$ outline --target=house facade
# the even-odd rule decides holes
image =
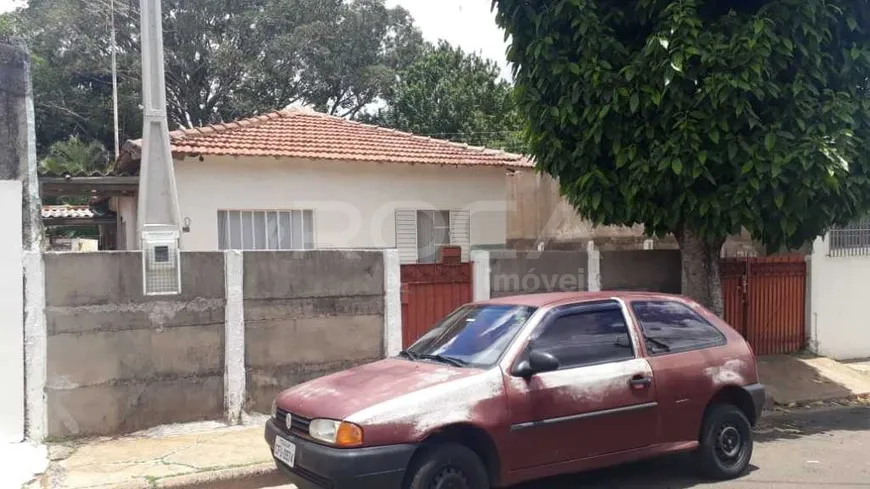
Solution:
[[[176,180],[183,228],[182,245],[184,250],[203,251],[230,249],[259,250],[295,250],[341,248],[398,248],[402,263],[434,262],[441,245],[461,246],[465,260],[473,247],[505,247],[509,175],[532,164],[520,156],[432,139],[358,123],[305,110],[279,112],[229,124],[173,132],[171,136]],[[121,220],[121,248],[138,249],[135,197],[113,200],[113,208]],[[129,141],[118,164],[126,171],[138,170],[139,141]]]
[[[546,249],[557,250],[586,249],[587,243],[593,242],[600,250],[679,249],[675,237],[651,238],[645,235],[643,226],[596,226],[592,222],[577,214],[575,210],[560,194],[558,182],[549,176],[531,171],[517,172],[508,182],[508,192],[507,245],[515,249]],[[732,236],[727,239],[722,251],[723,256],[757,256],[765,254],[764,248],[752,240],[747,232],[740,235]]]

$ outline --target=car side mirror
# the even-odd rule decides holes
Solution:
[[[527,379],[537,374],[558,370],[560,366],[558,359],[551,354],[540,350],[531,350],[529,354],[528,359],[521,362],[514,368],[513,375]]]

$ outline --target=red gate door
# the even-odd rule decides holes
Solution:
[[[794,353],[804,348],[806,341],[806,262],[803,256],[784,256],[778,257],[727,259],[722,262],[723,297],[725,304],[725,320],[734,326],[749,342],[757,355]]]
[[[456,264],[418,264],[401,266],[403,347],[408,347],[427,332],[442,318],[457,308],[471,301],[472,296],[471,277],[472,264],[468,263],[458,263]]]

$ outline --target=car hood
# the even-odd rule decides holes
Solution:
[[[403,359],[386,359],[319,378],[283,391],[278,397],[278,407],[296,415],[308,418],[322,418],[344,420],[356,413],[389,400],[408,395],[420,390],[479,374],[481,370],[466,368],[458,368],[425,361],[414,362]]]

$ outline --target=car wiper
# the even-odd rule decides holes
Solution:
[[[648,343],[652,344],[659,348],[660,348],[666,352],[670,351],[671,349],[670,345],[657,339],[651,337],[647,335],[644,335],[644,340]]]
[[[419,355],[408,350],[403,350],[399,352],[399,356],[401,356],[409,359],[410,360],[415,361],[419,359]]]
[[[468,362],[458,358],[440,355],[435,355],[421,354],[417,356],[422,359],[437,361],[439,362],[448,364],[457,367],[464,367],[468,365]]]

